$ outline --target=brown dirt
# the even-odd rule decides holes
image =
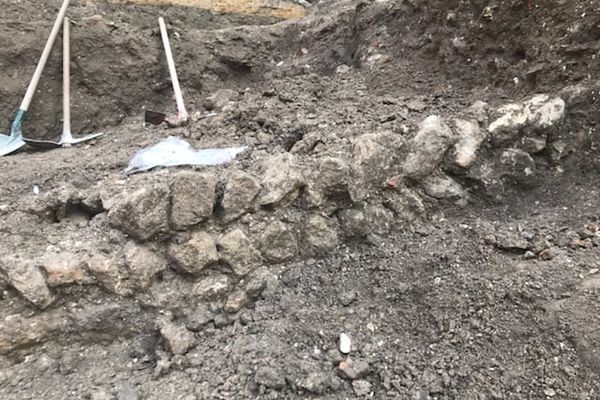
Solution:
[[[127,295],[100,285],[70,285],[52,289],[57,301],[43,311],[24,300],[5,278],[0,279],[0,347],[17,325],[13,317],[32,318],[31,335],[48,325],[47,335],[0,356],[0,399],[297,399],[301,398],[452,399],[597,399],[600,388],[598,259],[600,252],[597,230],[599,195],[598,83],[600,47],[600,9],[596,0],[550,1],[508,1],[321,1],[298,21],[278,21],[272,17],[219,13],[182,7],[156,7],[106,2],[74,2],[70,12],[73,23],[74,133],[106,132],[103,138],[87,146],[43,152],[28,149],[0,159],[0,268],[10,254],[33,260],[54,247],[64,251],[92,245],[108,256],[119,252],[128,240],[108,224],[106,210],[69,205],[63,217],[40,215],[39,196],[53,196],[65,185],[86,193],[113,194],[127,188],[151,187],[170,179],[179,169],[156,171],[126,179],[121,173],[135,151],[171,135],[187,139],[195,147],[247,145],[252,149],[231,166],[208,169],[222,180],[233,166],[259,175],[257,165],[270,154],[288,153],[297,143],[314,143],[302,154],[304,163],[346,152],[352,140],[366,133],[389,132],[409,138],[426,115],[457,116],[477,100],[487,101],[491,109],[541,92],[555,95],[574,83],[588,89],[575,101],[569,102],[565,118],[554,135],[573,147],[560,160],[545,151],[534,156],[537,169],[532,185],[508,182],[502,196],[491,197],[480,183],[449,167],[443,169],[470,191],[469,202],[461,206],[423,194],[416,183],[408,185],[422,196],[427,212],[412,222],[392,214],[388,230],[357,239],[340,234],[342,244],[326,254],[309,254],[300,241],[299,258],[268,266],[272,278],[256,302],[226,318],[195,327],[201,302],[189,294],[197,280],[168,268],[147,290]],[[6,129],[25,89],[60,0],[49,1],[42,7],[24,1],[0,0],[3,12],[0,33],[0,108]],[[142,127],[142,108],[174,109],[156,25],[157,15],[164,15],[170,24],[180,77],[194,121],[186,128]],[[47,138],[60,131],[60,52],[53,53],[24,132]],[[240,223],[258,238],[268,217],[296,226],[312,211],[302,196],[286,210],[262,207]],[[354,386],[337,374],[337,338],[342,331],[353,337],[352,357],[368,362],[369,372]],[[165,317],[189,327],[198,344],[185,355],[173,355],[160,336],[157,323]],[[209,95],[228,88],[231,102],[213,118],[200,118],[213,108]],[[352,200],[346,197],[331,199],[335,206],[317,211],[335,220]],[[165,244],[186,235],[172,232],[144,244],[160,255]],[[501,151],[486,144],[486,157],[495,158]],[[548,250],[525,255],[542,240]],[[374,196],[391,196],[386,189],[373,189]],[[529,247],[513,246],[515,236]],[[209,229],[226,229],[220,221]]]

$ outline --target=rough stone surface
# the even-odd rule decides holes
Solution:
[[[223,274],[215,274],[203,278],[197,283],[195,285],[193,289],[193,293],[200,298],[204,300],[212,300],[217,298],[222,297],[229,291],[230,286],[230,282],[228,276]]]
[[[165,342],[166,347],[175,355],[182,355],[186,353],[197,345],[197,341],[193,333],[188,330],[184,327],[170,322],[166,322],[160,327],[160,332]]]
[[[245,172],[239,170],[235,170],[230,173],[225,186],[223,198],[221,203],[224,213],[224,219],[229,222],[238,218],[253,208],[255,200],[260,192],[260,185],[256,179],[251,175]]]
[[[103,287],[111,292],[119,294],[125,294],[129,292],[129,290],[124,283],[125,277],[122,272],[119,265],[119,260],[113,257],[101,253],[97,253],[88,258],[88,267],[91,274]]]
[[[403,146],[404,142],[401,136],[387,132],[380,133],[372,133],[361,135],[353,141],[351,168],[351,179],[349,183],[349,193],[353,201],[357,202],[365,199],[372,195],[376,189],[382,186],[386,176],[392,173],[392,169],[398,159],[400,150]]]
[[[154,282],[156,275],[165,270],[166,268],[166,261],[159,255],[147,247],[139,245],[132,241],[131,241],[126,244],[124,250],[126,263],[130,273],[130,278],[137,283],[137,286],[141,289],[147,289]]]
[[[189,171],[185,171],[177,174],[171,179],[171,206],[170,215],[171,225],[178,230],[183,230],[206,220],[210,218],[213,212],[217,181],[216,177],[212,174]]]
[[[412,189],[406,187],[402,187],[398,189],[387,193],[386,200],[387,204],[400,219],[407,222],[414,222],[427,212],[422,198]]]
[[[454,163],[463,168],[467,168],[475,162],[479,150],[486,137],[485,133],[480,129],[479,125],[476,121],[460,119],[454,119],[453,124],[458,139],[454,147]]]
[[[51,292],[40,269],[32,263],[10,257],[0,260],[0,273],[3,279],[22,296],[37,307],[42,309],[46,308],[54,302],[55,298]]]
[[[0,354],[6,354],[15,349],[25,347],[44,342],[59,331],[64,326],[65,314],[61,311],[54,310],[41,314],[29,317],[25,317],[19,314],[9,315],[0,320]]]
[[[170,244],[168,248],[168,256],[171,261],[174,268],[184,273],[191,274],[197,274],[201,272],[207,267],[215,263],[219,260],[215,239],[210,233],[199,231],[191,234],[189,240],[184,240],[180,243],[176,242]]]
[[[334,229],[332,221],[320,215],[313,215],[308,220],[305,229],[306,240],[312,251],[316,253],[323,253],[331,250],[338,246],[339,242],[337,231]]]
[[[547,145],[547,142],[545,138],[527,137],[522,137],[519,143],[519,148],[530,154],[535,154],[539,153],[545,149]]]
[[[283,262],[294,258],[298,252],[298,245],[297,240],[291,226],[280,221],[276,221],[269,224],[264,230],[260,238],[260,249],[265,259],[272,262]]]
[[[441,161],[444,155],[452,143],[453,139],[453,134],[451,130],[439,116],[430,116],[422,122],[416,135],[409,143],[409,153],[402,166],[402,172],[404,176],[415,179],[420,179],[425,177],[432,173]]]
[[[501,116],[491,122],[488,128],[488,131],[495,144],[504,144],[509,143],[515,140],[522,128],[526,125],[528,119],[528,115],[524,105],[515,103],[511,103],[501,107],[495,112]]]
[[[437,173],[426,178],[422,183],[424,191],[431,197],[438,199],[463,199],[467,197],[468,193],[466,189],[459,183],[451,177],[441,173]]]
[[[259,196],[259,201],[260,205],[267,205],[280,204],[285,205],[291,203],[297,196],[299,189],[304,183],[304,177],[295,157],[289,153],[282,153],[270,157],[264,161],[264,169],[261,192]]]
[[[67,252],[56,253],[54,252],[48,252],[39,260],[35,263],[43,269],[46,275],[46,283],[51,287],[64,285],[90,283],[91,279],[85,269],[85,260],[81,257],[73,253]]]
[[[221,259],[228,264],[236,275],[241,276],[246,275],[261,265],[263,261],[261,255],[252,244],[250,240],[242,230],[238,228],[231,231],[221,236],[218,240],[219,254]]]
[[[361,378],[365,376],[369,373],[369,364],[365,360],[359,359],[355,359],[348,358],[341,362],[338,367],[338,371],[343,378],[350,380],[356,380]]]
[[[353,237],[362,237],[367,236],[370,232],[369,225],[363,210],[351,209],[339,211],[338,217],[341,225],[344,231],[348,236]]]
[[[204,105],[207,110],[212,110],[219,111],[225,107],[230,101],[238,96],[238,92],[230,89],[220,89],[215,92],[205,99]]]
[[[122,200],[116,203],[110,210],[108,214],[109,221],[111,225],[137,240],[142,241],[147,240],[160,233],[165,232],[168,228],[169,193],[166,187],[160,185],[156,185],[142,188],[132,193],[123,195]]]
[[[368,225],[369,233],[373,233],[379,235],[384,235],[388,233],[391,229],[393,224],[394,218],[393,212],[379,204],[369,204],[364,207],[364,213],[366,221]]]
[[[347,161],[341,158],[333,157],[325,157],[319,161],[316,173],[309,185],[308,192],[310,201],[313,206],[322,206],[328,198],[339,196],[343,196],[348,194],[348,185],[350,177],[350,167]]]
[[[529,100],[526,104],[528,115],[528,123],[535,129],[546,129],[553,126],[564,118],[566,105],[563,99],[558,97],[554,98],[551,98],[547,95],[538,95]]]

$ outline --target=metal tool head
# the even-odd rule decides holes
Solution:
[[[164,113],[151,110],[145,110],[144,115],[144,126],[153,125],[159,125],[163,123],[166,119],[166,114]]]
[[[19,110],[11,126],[11,130],[10,135],[0,134],[0,156],[7,155],[16,151],[25,145],[25,143],[22,138],[22,124],[26,116],[26,112],[22,110]]]
[[[35,148],[40,149],[53,149],[63,147],[69,147],[73,145],[94,139],[102,135],[104,133],[99,133],[87,135],[79,138],[75,138],[69,133],[63,133],[59,141],[45,140],[39,140],[24,138],[23,139],[27,144]]]

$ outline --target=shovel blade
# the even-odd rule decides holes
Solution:
[[[25,143],[21,137],[15,136],[11,136],[0,134],[0,156],[7,155],[16,151],[25,145]]]
[[[165,113],[149,110],[145,110],[144,115],[144,125],[146,126],[149,124],[154,125],[158,125],[162,124],[165,120],[167,116]]]
[[[51,149],[58,148],[62,146],[62,143],[48,140],[36,140],[27,138],[23,138],[24,142],[30,146],[39,149]]]

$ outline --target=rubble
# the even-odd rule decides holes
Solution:
[[[228,276],[224,274],[214,274],[202,278],[194,285],[193,292],[198,297],[203,300],[213,300],[225,296],[229,292],[230,286],[230,281]]]
[[[229,175],[225,186],[223,198],[221,204],[224,214],[224,218],[226,222],[233,221],[252,209],[255,201],[261,189],[260,185],[253,176],[245,172],[238,170],[234,170]]]
[[[220,237],[217,242],[220,259],[229,265],[234,273],[238,276],[242,277],[247,275],[263,264],[263,259],[250,240],[242,230],[238,228],[228,232]]]
[[[138,241],[145,241],[155,236],[168,230],[168,225],[169,191],[165,186],[159,185],[152,185],[143,187],[131,193],[124,193],[121,198],[109,211],[108,216],[110,224]]]
[[[213,174],[188,171],[178,173],[172,177],[170,184],[171,196],[170,221],[174,229],[179,230],[184,230],[205,221],[212,216],[215,200],[217,180]]]
[[[183,355],[193,348],[197,345],[197,341],[193,333],[189,331],[184,327],[170,322],[165,322],[160,328],[160,333],[164,340],[167,348],[175,355]]]
[[[215,239],[211,234],[201,231],[191,233],[189,239],[181,238],[177,238],[169,246],[167,251],[168,257],[171,262],[173,267],[181,272],[188,274],[198,274],[211,265],[219,261],[219,256]]]
[[[259,204],[263,206],[279,204],[283,206],[292,202],[297,197],[300,188],[304,183],[304,176],[298,164],[296,157],[288,153],[282,153],[267,158],[264,162],[264,171],[262,181],[262,189],[259,198]]]
[[[280,221],[275,221],[268,224],[264,230],[260,238],[260,248],[263,255],[266,260],[276,263],[283,262],[293,259],[298,253],[298,245],[296,237],[291,226]]]
[[[70,252],[55,252],[51,251],[46,253],[40,260],[36,261],[37,265],[42,268],[46,275],[46,282],[49,287],[53,287],[65,285],[91,283],[91,279],[86,270],[86,264],[82,257]]]
[[[43,309],[48,307],[55,301],[55,297],[48,287],[45,278],[40,269],[32,262],[19,259],[12,257],[6,257],[0,261],[0,276],[23,297],[38,308]]]
[[[333,249],[338,246],[339,240],[337,232],[333,227],[333,222],[322,216],[318,215],[314,215],[309,217],[304,229],[306,241],[313,253],[322,254]]]
[[[130,278],[135,281],[138,287],[143,290],[151,286],[157,275],[167,269],[166,260],[146,246],[137,244],[133,241],[129,241],[124,247],[125,261],[130,273]]]
[[[370,366],[365,360],[359,359],[354,360],[349,357],[343,361],[339,363],[338,370],[339,374],[344,378],[350,380],[356,380],[365,377],[369,372]]]

